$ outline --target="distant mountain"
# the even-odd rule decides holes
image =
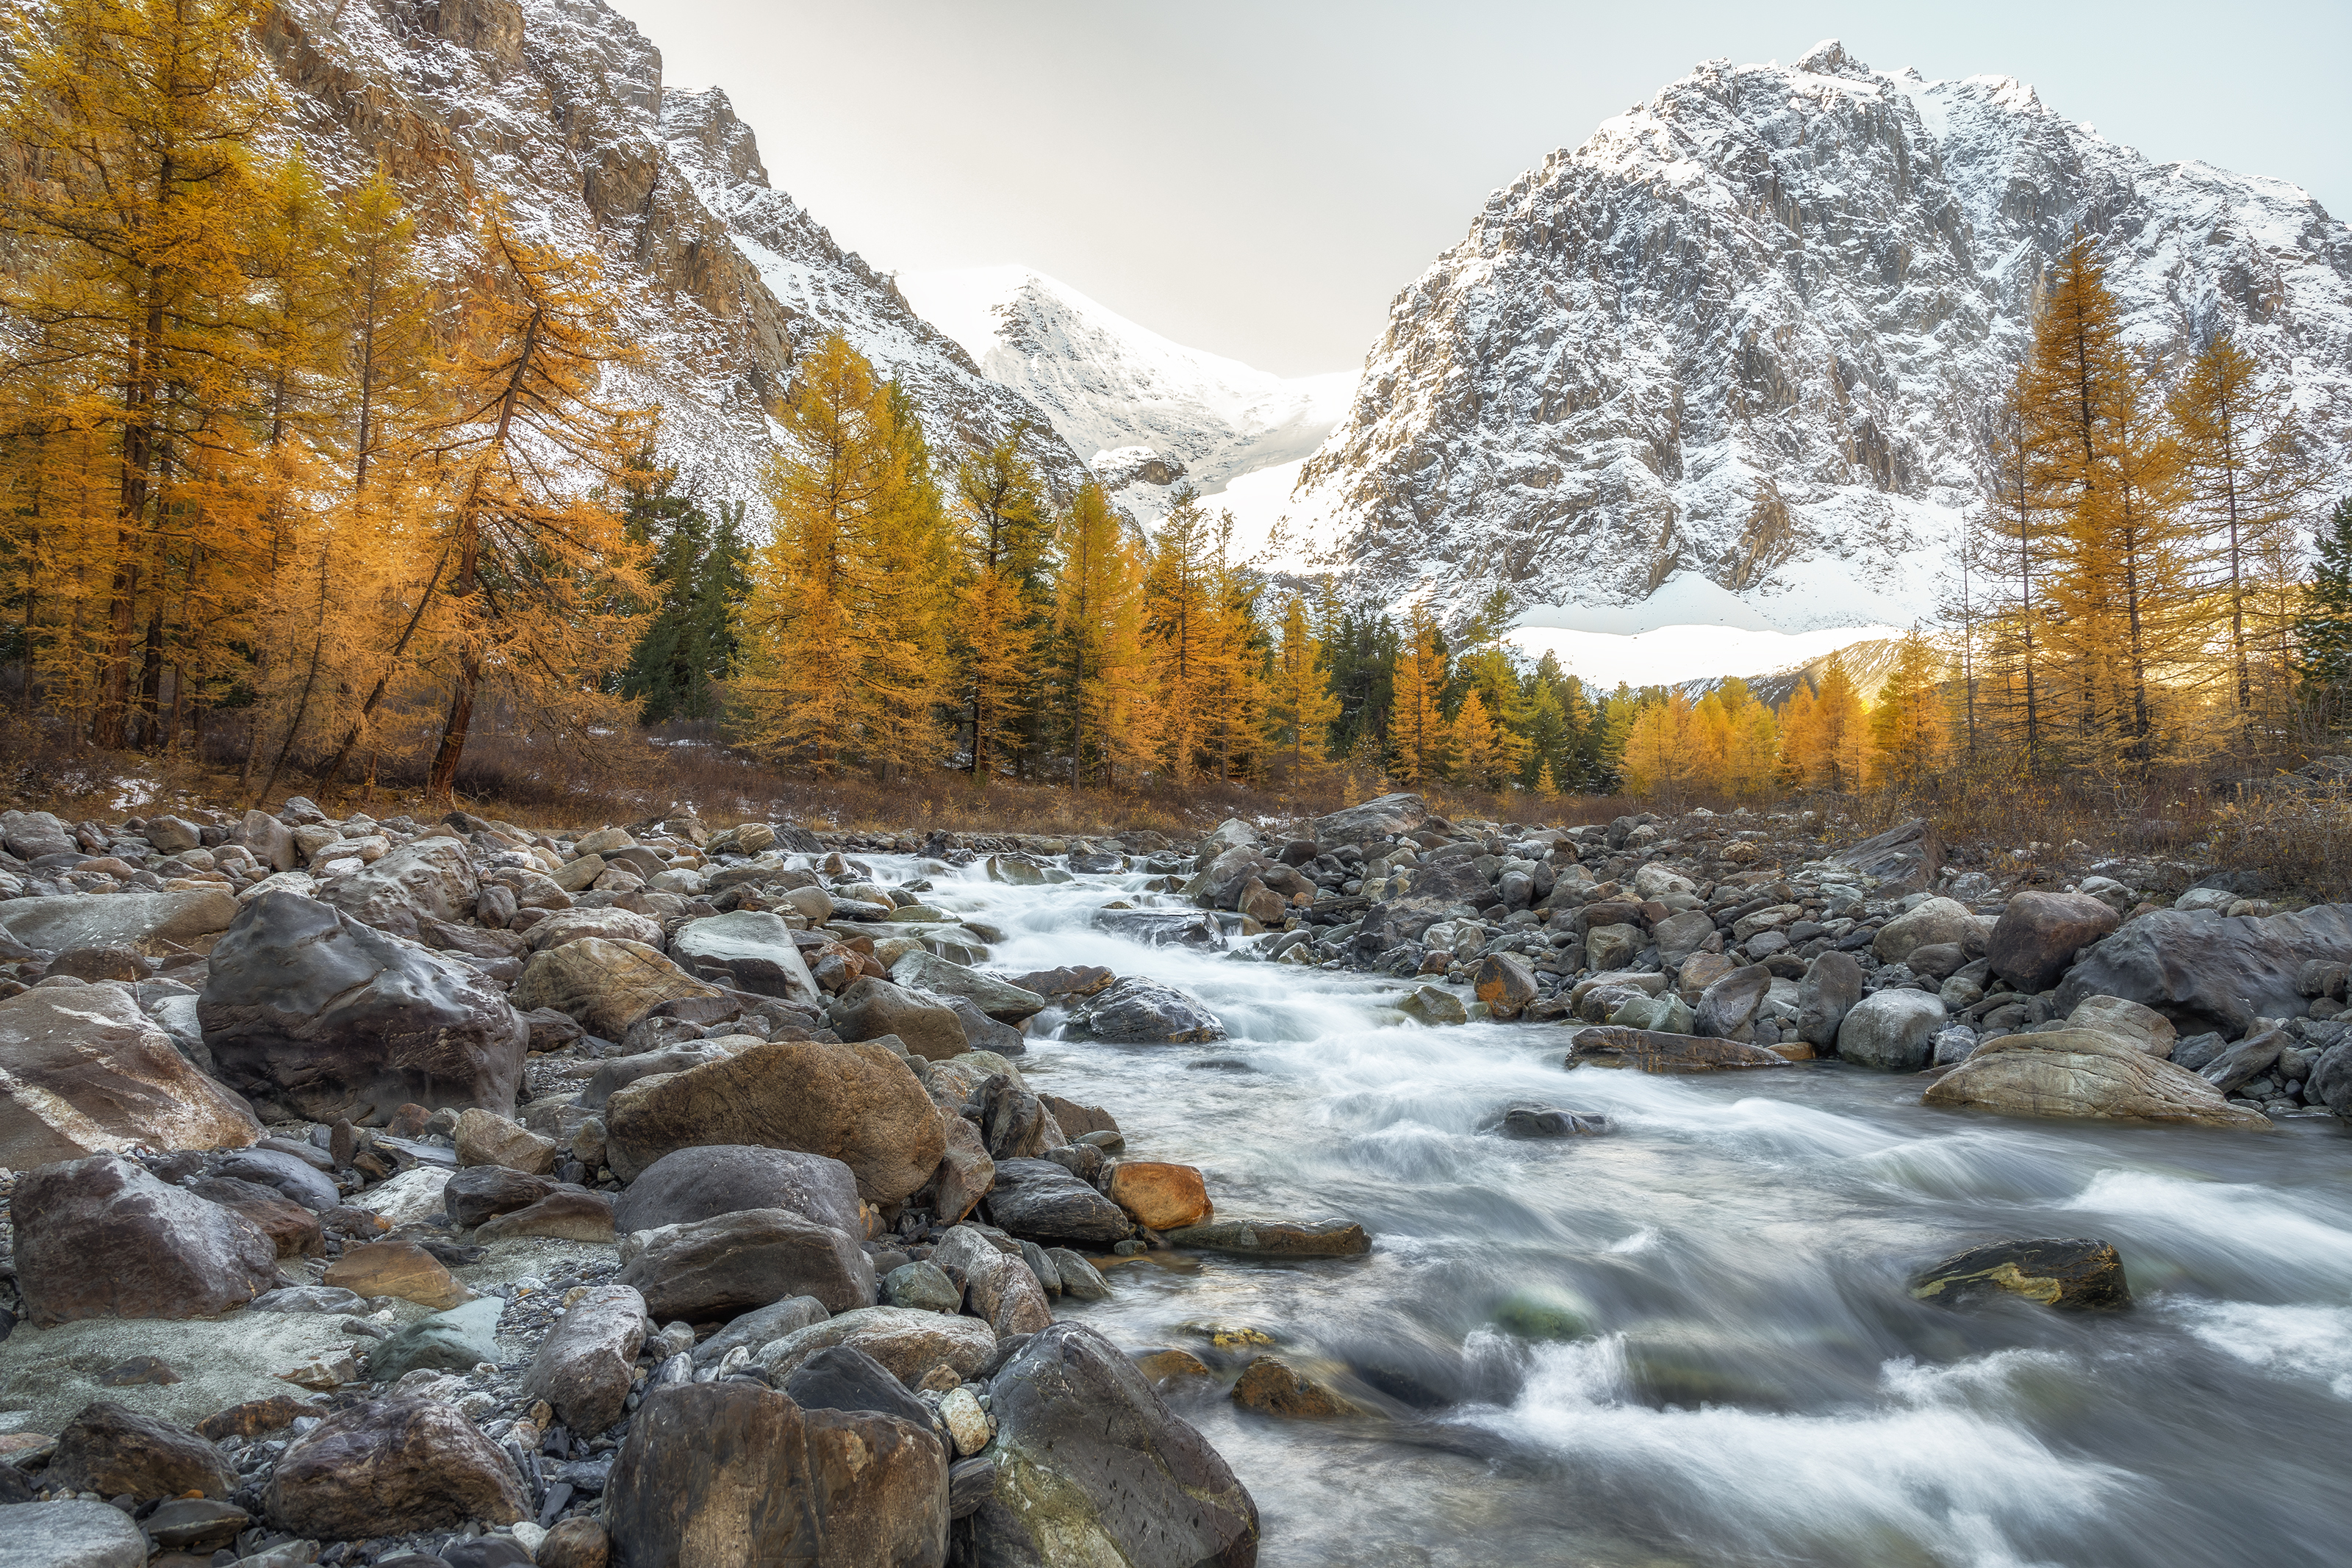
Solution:
[[[1380,600],[1426,597],[1459,613],[1499,583],[1527,604],[1568,608],[1545,624],[1575,625],[1574,607],[1634,606],[1678,577],[1730,592],[1783,631],[1908,622],[1927,612],[1954,532],[1979,493],[1980,433],[2027,345],[2041,280],[2079,229],[2099,238],[2133,346],[2175,367],[2212,334],[2227,331],[2291,389],[2321,460],[2344,475],[2352,441],[2352,233],[2294,185],[2191,162],[2158,164],[2051,110],[2031,88],[2005,76],[1939,81],[1873,71],[1832,41],[1789,67],[1711,61],[1491,196],[1465,238],[1397,297],[1345,421],[1306,465],[1288,509],[1313,525],[1321,559]]]
[[[1049,418],[1055,430],[1093,466],[1118,500],[1146,521],[1164,514],[1167,494],[1180,479],[1213,497],[1236,477],[1306,459],[1320,444],[1347,408],[1356,378],[1349,372],[1286,379],[1172,341],[1115,313],[1066,284],[1025,267],[1005,267],[898,275],[896,287],[923,318],[961,345],[990,379],[1019,393]]]
[[[834,330],[911,391],[942,465],[1028,421],[1030,455],[1063,494],[1084,480],[1085,465],[1015,392],[983,376],[964,350],[925,322],[890,286],[768,181],[754,137],[720,94],[665,89],[660,52],[626,19],[597,0],[281,0],[261,36],[287,90],[285,126],[331,179],[359,180],[383,162],[400,186],[447,277],[459,275],[467,204],[495,193],[533,237],[602,256],[632,334],[648,350],[646,370],[614,391],[662,404],[664,452],[712,497],[752,500],[751,520],[763,518],[761,470],[775,445],[769,416],[789,388],[795,359]]]

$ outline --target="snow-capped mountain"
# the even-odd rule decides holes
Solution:
[[[1005,267],[898,275],[896,286],[921,315],[962,346],[991,379],[1018,392],[1050,419],[1055,430],[1093,465],[1119,503],[1146,521],[1164,513],[1169,490],[1180,478],[1213,498],[1243,476],[1298,464],[1318,448],[1346,410],[1356,381],[1352,371],[1287,379],[1172,341],[1113,312],[1069,286],[1025,267]]]
[[[593,0],[280,0],[261,37],[287,90],[285,129],[331,180],[357,181],[383,163],[399,184],[447,277],[462,275],[464,218],[471,202],[495,193],[532,236],[602,255],[632,335],[647,349],[647,365],[619,393],[661,403],[664,455],[709,497],[751,500],[751,520],[764,518],[760,472],[774,444],[770,414],[790,385],[794,358],[835,329],[912,392],[942,465],[1028,421],[1028,453],[1059,493],[1075,489],[1088,471],[1018,393],[984,377],[961,348],[922,320],[893,288],[784,193],[769,186],[751,130],[736,118],[724,94],[665,89],[660,54],[625,17]]]
[[[2352,234],[2294,185],[2191,162],[2158,164],[2049,110],[2032,88],[2000,76],[1942,81],[1874,72],[1827,42],[1790,67],[1708,63],[1492,195],[1465,238],[1397,297],[1346,420],[1306,465],[1289,510],[1318,528],[1321,558],[1381,599],[1424,596],[1458,610],[1507,584],[1541,626],[1575,628],[1589,610],[1637,606],[1662,589],[1788,630],[1908,622],[1928,611],[1949,540],[1979,491],[1980,433],[2026,347],[2040,280],[2079,228],[2099,238],[2134,347],[2174,367],[2212,333],[2228,331],[2289,385],[2320,458],[2342,475],[2352,437]]]

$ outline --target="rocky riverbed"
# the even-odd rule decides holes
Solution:
[[[841,838],[756,822],[714,833],[690,816],[554,835],[475,817],[328,821],[314,806],[101,822],[0,814],[0,1144],[12,1242],[0,1405],[0,1563],[543,1563],[1683,1561],[2141,1561],[2099,1519],[2134,1484],[2195,1504],[2188,1458],[2104,1424],[2141,1397],[2104,1357],[2202,1367],[2219,1421],[2273,1396],[2305,1448],[2347,1434],[2341,1294],[2352,1290],[2352,1215],[2269,1198],[2304,1171],[2342,1170],[2352,910],[2273,910],[2208,865],[2063,856],[1948,866],[1917,824],[1825,853],[1817,823],[1758,815],[1638,818],[1568,831],[1441,821],[1407,795],[1296,824],[1228,822],[1203,841]],[[2263,1528],[2229,1537],[2294,1562],[2344,1486],[2279,1458]],[[1728,1477],[1784,1452],[1817,1468],[1802,1508]],[[2110,1400],[2096,1419],[2050,1404],[2077,1376]],[[2174,1561],[2229,1562],[2176,1523]],[[2231,1495],[2232,1462],[2208,1458],[2200,1483]],[[2116,1189],[2189,1182],[2164,1202]],[[2231,1228],[2252,1263],[2211,1256]]]

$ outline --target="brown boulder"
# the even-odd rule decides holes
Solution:
[[[279,1259],[320,1255],[324,1251],[324,1237],[318,1215],[284,1197],[278,1189],[233,1176],[220,1176],[190,1183],[189,1192],[241,1214],[270,1239]]]
[[[592,1287],[573,1301],[541,1343],[523,1379],[520,1398],[545,1400],[566,1427],[582,1434],[600,1433],[620,1418],[632,1385],[635,1361],[643,1342],[646,1303],[638,1291],[623,1284]]]
[[[510,1000],[517,1009],[553,1008],[604,1039],[620,1041],[630,1027],[663,1003],[697,998],[719,998],[724,994],[716,988],[693,978],[652,946],[634,940],[588,936],[534,955],[515,985]]]
[[[610,1540],[601,1521],[577,1516],[559,1521],[539,1546],[533,1559],[536,1568],[608,1568],[610,1558]]]
[[[2034,993],[2054,987],[2073,964],[2074,954],[2114,932],[2121,923],[2117,912],[2088,894],[2025,891],[2013,895],[1995,925],[1986,950],[1993,972],[2021,992]]]
[[[1570,1038],[1570,1052],[1566,1061],[1567,1067],[1631,1068],[1649,1073],[1683,1073],[1788,1066],[1788,1061],[1771,1051],[1742,1042],[1608,1026],[1582,1029]]]
[[[1168,1163],[1134,1161],[1114,1166],[1105,1190],[1107,1195],[1139,1223],[1153,1230],[1166,1231],[1202,1224],[1214,1213],[1201,1174],[1196,1167]]]
[[[1315,1419],[1363,1414],[1359,1406],[1271,1355],[1255,1357],[1234,1386],[1231,1397],[1236,1406],[1286,1418]]]
[[[660,1387],[646,1396],[616,1455],[604,1497],[604,1517],[614,1560],[632,1568],[767,1568],[771,1565],[819,1563],[824,1534],[802,1410],[787,1397],[748,1380]]]
[[[1477,999],[1486,1004],[1494,1017],[1505,1019],[1516,1018],[1538,995],[1534,975],[1519,958],[1507,954],[1492,954],[1480,960],[1473,975],[1473,986]]]
[[[390,1239],[350,1248],[325,1271],[321,1283],[351,1290],[362,1297],[395,1296],[441,1312],[474,1299],[475,1293],[456,1279],[444,1265],[412,1240]]]
[[[2262,1113],[2232,1105],[2205,1079],[2147,1052],[2139,1037],[2109,1035],[2083,1029],[2008,1036],[1988,1041],[1926,1091],[1921,1103],[1937,1107],[1977,1109],[2016,1115],[2127,1120],[2273,1130],[2273,1124]]]
[[[659,1322],[725,1319],[794,1296],[812,1296],[835,1313],[874,1305],[877,1286],[871,1263],[854,1235],[780,1207],[740,1211],[635,1234],[630,1239],[618,1281],[642,1291],[648,1310]]]
[[[327,1540],[357,1539],[457,1527],[471,1520],[509,1525],[529,1515],[529,1494],[509,1458],[458,1409],[422,1395],[376,1400],[339,1411],[294,1441],[279,1458],[263,1500],[272,1524],[296,1533]]]
[[[477,1231],[477,1239],[545,1238],[609,1245],[615,1237],[613,1200],[600,1192],[564,1186],[523,1207],[506,1212],[483,1222]]]
[[[107,1499],[127,1494],[141,1500],[196,1495],[226,1499],[236,1489],[237,1477],[205,1437],[172,1423],[133,1412],[118,1404],[100,1400],[84,1407],[60,1433],[42,1485],[77,1491],[94,1491]]]
[[[27,1316],[38,1326],[89,1318],[189,1318],[224,1314],[278,1285],[275,1244],[244,1216],[161,1180],[124,1156],[109,1154],[42,1167],[20,1176],[11,1204],[18,1286]]]
[[[944,1152],[946,1139],[930,1097],[903,1061],[880,1045],[772,1041],[686,1071],[642,1080],[614,1092],[606,1107],[606,1163],[625,1182],[675,1149],[710,1145],[745,1145],[803,1150],[841,1160],[855,1174],[860,1197],[877,1205],[899,1201],[929,1182]]]
[[[253,1437],[288,1427],[296,1418],[328,1415],[325,1406],[292,1396],[276,1395],[230,1406],[201,1421],[194,1430],[207,1442],[215,1443],[226,1437]]]
[[[949,1515],[948,1451],[929,1427],[895,1416],[869,1410],[808,1409],[803,1415],[810,1481],[823,1534],[820,1565],[887,1564],[901,1568],[936,1568],[947,1560]]]

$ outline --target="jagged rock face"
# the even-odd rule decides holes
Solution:
[[[2049,111],[2031,89],[2005,77],[1940,82],[1881,75],[1825,43],[1791,68],[1708,63],[1492,196],[1467,236],[1397,298],[1348,417],[1302,472],[1297,504],[1324,517],[1339,557],[1386,598],[1422,591],[1459,607],[1500,582],[1528,603],[1627,604],[1685,572],[1745,598],[1788,630],[1924,612],[1961,511],[1979,495],[1983,429],[2027,345],[2040,279],[2079,227],[2101,238],[2133,346],[2175,365],[2213,332],[2227,331],[2291,384],[2322,459],[2341,471],[2352,422],[2352,234],[2294,186],[2191,163],[2158,165]]]
[[[960,347],[919,319],[892,287],[767,180],[751,130],[735,117],[724,93],[666,91],[659,53],[627,19],[594,0],[284,0],[262,31],[263,47],[284,81],[289,122],[312,161],[334,181],[360,180],[383,162],[416,213],[443,277],[459,276],[467,204],[486,193],[499,195],[532,236],[602,255],[631,333],[647,350],[646,365],[607,392],[663,407],[662,446],[709,498],[751,500],[751,521],[761,520],[761,471],[772,445],[764,413],[789,390],[794,359],[835,329],[914,394],[942,465],[1029,419],[1028,452],[1055,487],[1066,493],[1086,478],[1085,465],[1016,393],[987,380]]]

